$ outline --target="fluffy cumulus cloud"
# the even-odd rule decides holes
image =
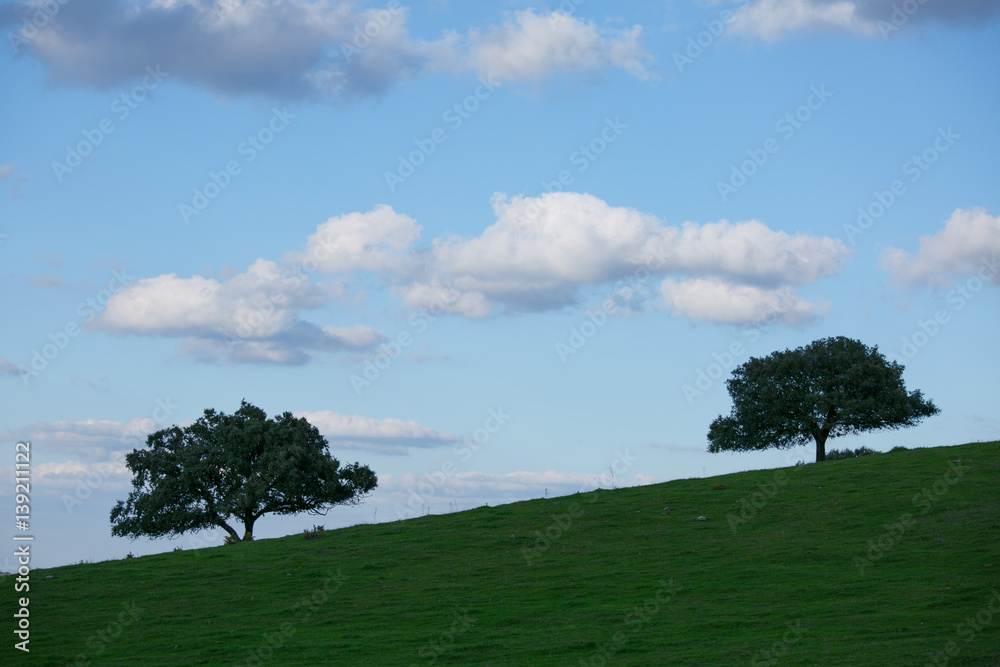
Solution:
[[[331,218],[319,226],[316,232],[309,236],[303,253],[286,255],[286,261],[300,266],[309,271],[320,270],[329,274],[344,274],[356,271],[369,271],[398,274],[404,273],[414,266],[414,259],[410,248],[420,235],[421,228],[411,217],[395,212],[390,206],[380,205],[366,213],[351,213]]]
[[[540,14],[531,9],[516,12],[501,25],[482,31],[472,30],[468,38],[469,55],[475,68],[483,74],[491,74],[503,81],[541,81],[562,72],[596,72],[613,68],[621,68],[640,80],[650,78],[646,65],[651,59],[641,44],[642,30],[638,25],[626,30],[602,29],[590,22],[559,12]]]
[[[668,224],[635,208],[615,207],[592,195],[560,192],[533,197],[494,196],[495,221],[475,237],[445,236],[419,247],[421,228],[413,219],[386,206],[330,218],[309,236],[301,252],[285,254],[284,265],[260,258],[244,272],[221,281],[197,275],[185,278],[170,273],[132,282],[111,297],[106,308],[89,326],[114,333],[180,338],[180,353],[205,362],[303,364],[320,351],[372,352],[387,339],[368,325],[322,326],[301,319],[301,312],[326,306],[343,297],[342,286],[319,285],[308,278],[321,273],[343,281],[360,272],[375,272],[409,308],[476,318],[555,310],[584,303],[590,291],[601,290],[627,311],[661,307],[690,320],[732,324],[754,323],[766,319],[794,327],[814,321],[825,307],[796,296],[795,289],[839,272],[849,252],[840,240],[772,230],[759,221]]]
[[[792,288],[838,273],[849,252],[839,240],[774,231],[758,221],[667,225],[654,216],[630,208],[614,207],[589,194],[551,193],[533,198],[496,196],[492,202],[497,221],[474,238],[453,237],[434,239],[431,248],[421,254],[422,266],[414,277],[396,281],[394,288],[411,308],[435,309],[471,317],[485,317],[501,313],[550,310],[579,303],[583,290],[621,281],[634,285],[652,279],[665,280],[661,291],[666,304],[678,315],[698,320],[746,324],[776,313],[781,322],[798,325],[811,320],[822,309],[795,296]],[[616,289],[616,297],[632,290]]]
[[[354,0],[96,0],[62,3],[46,0],[0,4],[0,26],[9,29],[8,43],[15,53],[27,53],[46,64],[54,82],[101,87],[119,85],[142,77],[147,66],[158,67],[170,78],[226,95],[260,94],[292,99],[327,98],[347,99],[381,95],[402,81],[432,70],[477,70],[505,75],[507,81],[537,81],[560,72],[596,72],[619,67],[640,78],[647,77],[639,27],[624,31],[602,30],[583,20],[559,13],[520,12],[501,26],[473,30],[464,36],[451,32],[429,42],[413,38],[407,28],[409,10],[394,0],[380,7],[359,8]]]
[[[839,31],[868,36],[888,37],[909,24],[941,23],[954,25],[979,23],[997,16],[1000,11],[1000,4],[992,0],[951,0],[947,3],[933,0],[805,0],[744,0],[744,6],[737,14],[732,31],[770,41],[777,40],[802,31],[820,32]]]
[[[358,449],[387,454],[407,454],[411,448],[423,448],[452,445],[463,440],[460,436],[435,430],[421,425],[414,421],[402,420],[394,418],[377,419],[355,415],[345,415],[329,411],[297,412],[296,417],[303,417],[317,428],[327,439],[332,450],[346,449]]]
[[[91,322],[94,328],[112,332],[182,338],[180,352],[203,361],[263,362],[297,364],[307,362],[311,351],[330,350],[364,351],[384,341],[383,335],[364,324],[343,327],[321,326],[299,319],[300,311],[319,307],[331,298],[331,291],[271,261],[260,259],[246,271],[223,282],[200,276],[185,278],[170,274],[139,280],[123,288],[110,299],[105,310]]]
[[[991,216],[984,208],[957,209],[944,224],[944,228],[935,234],[920,237],[918,251],[911,253],[891,246],[882,253],[879,266],[890,273],[896,282],[913,287],[950,287],[954,279],[977,275],[986,282],[995,286],[1000,285],[1000,269],[997,264],[997,259],[1000,254],[1000,216]]]

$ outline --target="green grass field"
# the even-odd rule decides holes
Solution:
[[[31,572],[31,655],[13,649],[13,578],[2,578],[5,636],[0,663],[50,665],[876,665],[1000,665],[1000,442],[900,451],[861,458],[530,501],[445,515],[329,531],[319,540],[301,536]]]

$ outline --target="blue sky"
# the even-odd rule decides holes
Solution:
[[[232,413],[243,398],[273,414],[291,410],[316,424],[341,462],[364,461],[379,473],[380,487],[360,507],[336,508],[326,517],[263,517],[257,536],[286,535],[318,522],[330,527],[608,487],[779,466],[813,456],[810,450],[707,454],[707,425],[731,408],[723,379],[745,360],[838,334],[859,339],[906,365],[904,380],[936,401],[942,413],[915,428],[831,441],[829,447],[934,446],[1000,438],[996,381],[1000,230],[999,3],[782,0],[639,2],[364,3],[296,0],[67,1],[1,3],[0,260],[5,322],[0,334],[1,437],[11,455],[2,465],[11,481],[16,440],[32,441],[35,566],[221,543],[221,531],[177,539],[133,542],[110,537],[109,510],[131,487],[121,456],[159,427],[195,420],[208,407]]]

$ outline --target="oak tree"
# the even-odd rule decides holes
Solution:
[[[332,505],[356,504],[378,484],[373,470],[358,463],[343,466],[328,452],[326,439],[304,418],[295,418],[289,411],[269,419],[264,411],[244,401],[232,416],[209,408],[195,423],[185,427],[173,426],[148,435],[146,449],[136,449],[125,455],[127,469],[133,472],[133,490],[125,501],[119,501],[111,512],[112,534],[116,536],[170,536],[217,527],[225,529],[233,541],[252,540],[254,522],[266,513],[287,515],[303,512],[325,514]],[[230,523],[235,519],[243,524],[244,532],[242,539]]]
[[[769,448],[786,448],[815,441],[817,461],[824,461],[827,438],[864,432],[913,426],[924,418],[938,413],[939,409],[918,390],[907,392],[902,377],[904,366],[887,360],[876,348],[842,336],[822,339],[800,348],[776,352],[764,358],[752,358],[736,369],[726,383],[734,405],[730,416],[720,416],[713,421],[708,432],[709,452],[762,450]]]

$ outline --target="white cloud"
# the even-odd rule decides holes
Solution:
[[[123,452],[144,447],[147,435],[165,426],[149,418],[138,418],[125,422],[106,420],[84,420],[80,421],[62,420],[51,423],[39,422],[18,429],[3,428],[0,432],[0,442],[30,441],[36,452],[44,452],[44,457],[49,460],[61,457],[68,457],[76,464],[102,463],[120,459]],[[168,398],[166,405],[170,405]]]
[[[352,0],[142,0],[128,3],[112,0],[60,3],[57,17],[28,38],[19,34],[23,19],[49,0],[0,4],[0,27],[10,27],[14,52],[27,52],[48,66],[51,79],[62,84],[110,87],[141,78],[147,65],[158,66],[171,79],[227,95],[259,95],[295,99],[350,99],[382,96],[399,83],[434,70],[502,72],[507,81],[537,81],[561,73],[598,72],[618,67],[641,79],[649,77],[644,64],[650,59],[640,44],[641,28],[620,30],[600,29],[588,22],[559,13],[540,15],[531,10],[518,12],[501,26],[469,30],[467,37],[451,31],[430,42],[411,37],[408,28],[409,8],[361,8]]]
[[[7,165],[0,165],[0,183],[10,177],[13,172],[14,166],[12,163]]]
[[[887,37],[910,25],[931,22],[955,25],[972,25],[986,21],[1000,13],[1000,4],[992,0],[950,0],[946,3],[927,0],[915,0],[907,5],[908,10],[902,9],[900,0],[753,0],[737,13],[732,29],[734,33],[756,37],[768,41],[778,40],[798,32],[822,32],[833,31],[848,32],[859,35]]]
[[[665,302],[675,314],[694,320],[728,324],[749,324],[767,320],[789,326],[800,326],[812,323],[817,319],[822,307],[797,297],[789,287],[771,290],[749,285],[733,284],[717,278],[697,278],[678,281],[669,278],[662,283],[661,290]]]
[[[351,213],[331,218],[319,226],[314,234],[309,235],[304,252],[288,254],[286,262],[303,266],[307,270],[317,269],[330,274],[348,273],[361,270],[388,273],[404,274],[413,268],[415,261],[410,248],[420,234],[421,228],[411,217],[395,212],[389,205],[377,205],[368,213]]]
[[[138,3],[124,3],[113,0],[94,0],[84,3],[61,3],[58,18],[16,46],[47,64],[56,82],[106,87],[132,80],[151,64],[160,66],[170,77],[227,95],[260,93],[282,97],[302,97],[333,92],[345,96],[378,95],[422,68],[421,44],[410,39],[405,29],[406,11],[390,12],[384,9],[358,9],[351,1],[309,2],[302,0],[148,0]],[[31,13],[22,6],[6,6],[0,16],[0,24],[19,26],[22,14]],[[363,41],[364,48],[354,47],[355,28],[362,32],[367,28],[376,35]],[[42,0],[33,0],[32,7],[43,5]]]
[[[384,340],[382,335],[366,325],[343,327],[323,327],[299,319],[299,311],[319,307],[331,298],[331,292],[270,261],[259,259],[244,272],[222,282],[196,275],[186,279],[170,274],[139,280],[124,287],[110,299],[105,310],[93,320],[92,327],[114,332],[184,338],[179,351],[203,361],[262,362],[289,364],[305,363],[310,357],[310,350],[368,350]]]
[[[598,72],[612,68],[622,68],[640,81],[651,77],[645,66],[652,59],[641,46],[642,30],[638,25],[624,31],[601,29],[592,23],[561,12],[538,14],[533,8],[516,12],[500,26],[494,26],[484,31],[472,30],[468,38],[471,63],[482,74],[492,74],[502,81],[539,82],[563,72],[580,73]]]
[[[892,246],[884,250],[880,260],[880,268],[890,273],[897,283],[914,287],[950,287],[954,278],[978,274],[984,280],[995,285],[1000,285],[1000,272],[996,267],[996,258],[1000,250],[1000,216],[992,216],[983,208],[956,209],[938,233],[919,237],[919,249],[913,254]]]
[[[715,278],[733,286],[747,286],[740,292],[714,290],[728,308],[736,296],[751,297],[754,313],[776,300],[775,290],[813,282],[839,271],[849,252],[839,240],[773,231],[758,221],[665,225],[655,217],[630,208],[614,207],[591,195],[574,193],[548,193],[536,198],[495,196],[493,205],[497,221],[476,237],[435,239],[425,258],[423,273],[417,279],[398,282],[394,288],[413,308],[432,308],[471,317],[486,317],[500,312],[550,310],[577,303],[582,288],[629,278],[679,274],[688,278]],[[785,317],[789,323],[803,321],[806,312],[817,309],[798,301]],[[720,321],[714,314],[687,308],[688,316]],[[700,282],[683,286],[688,291]]]
[[[838,0],[834,2],[825,2],[821,0],[758,0],[739,12],[733,25],[733,33],[752,35],[768,41],[780,39],[791,33],[803,30],[842,30],[863,34],[871,34],[875,29],[875,23],[858,17],[856,4],[849,0]]]
[[[421,425],[411,420],[406,421],[394,418],[378,419],[356,415],[345,415],[329,411],[297,412],[296,417],[303,417],[313,425],[326,437],[334,451],[340,448],[358,449],[387,454],[405,454],[412,448],[424,448],[450,445],[464,440],[459,436],[435,430]]]
[[[586,291],[623,282],[641,285],[630,292],[614,286],[624,311],[647,306],[645,280],[666,280],[660,291],[665,303],[679,315],[696,320],[745,323],[759,320],[762,314],[778,308],[777,321],[794,327],[813,320],[823,308],[796,297],[793,288],[839,272],[849,252],[840,240],[771,230],[760,221],[665,224],[656,217],[631,208],[613,206],[592,195],[558,191],[535,197],[494,196],[495,222],[473,238],[450,236],[433,239],[429,248],[417,248],[421,229],[415,220],[382,204],[367,212],[336,216],[319,225],[301,252],[286,254],[287,267],[260,258],[245,271],[222,280],[196,275],[185,279],[169,273],[131,283],[115,294],[90,326],[112,332],[180,338],[179,352],[204,362],[302,364],[323,350],[371,351],[387,339],[368,325],[321,326],[302,320],[300,314],[343,297],[343,282],[358,272],[377,272],[410,308],[481,318],[507,313],[554,310],[581,303]],[[307,278],[315,271],[336,275],[342,283],[332,286],[317,285]]]

